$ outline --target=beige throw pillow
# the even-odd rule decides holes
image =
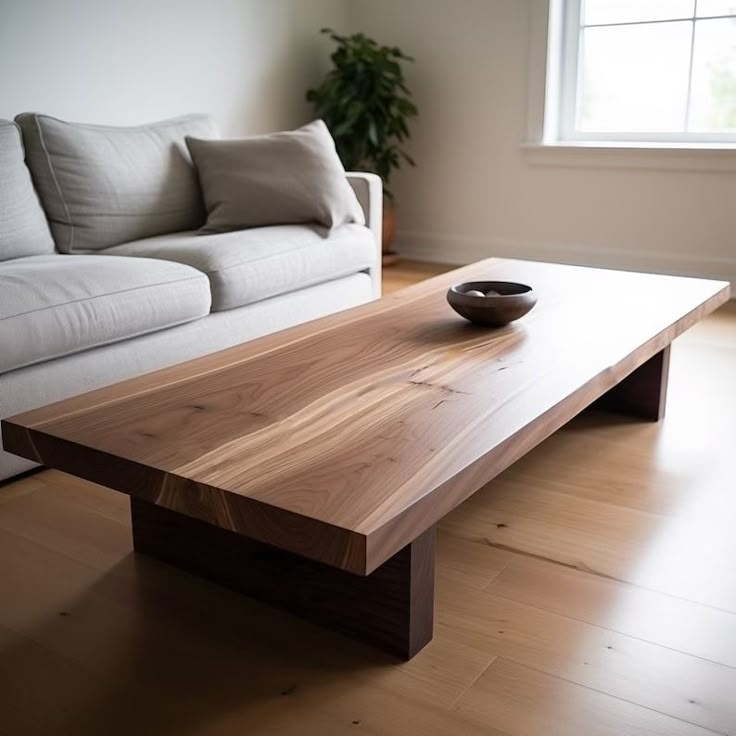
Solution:
[[[220,232],[260,226],[315,223],[331,229],[347,222],[365,223],[363,212],[348,181],[333,140],[324,122],[317,120],[296,130],[232,140],[204,140],[187,136],[186,142],[198,172],[207,212],[207,221],[202,230],[206,232]]]

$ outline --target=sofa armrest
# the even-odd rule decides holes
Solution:
[[[376,246],[376,265],[369,270],[373,285],[373,293],[376,298],[381,297],[381,264],[382,242],[383,190],[382,181],[376,174],[365,172],[347,172],[348,181],[352,187],[365,214],[366,224],[373,235]]]

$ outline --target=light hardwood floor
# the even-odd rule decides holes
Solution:
[[[439,530],[436,639],[413,660],[402,665],[370,649],[131,552],[127,497],[48,470],[0,487],[0,735],[93,734],[329,735],[333,734],[518,736],[736,734],[736,305],[732,302],[673,344],[668,416],[658,425],[590,413],[576,419],[449,515]],[[385,272],[386,293],[447,267],[404,263]]]

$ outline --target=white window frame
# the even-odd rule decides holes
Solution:
[[[736,144],[736,133],[676,132],[640,133],[600,131],[581,131],[576,128],[576,113],[577,93],[581,81],[579,62],[582,40],[581,8],[583,0],[549,0],[549,14],[547,20],[547,48],[543,142],[562,144],[586,144],[643,145],[650,144],[700,147],[704,146],[725,145],[729,147]],[[697,18],[697,0],[695,0],[692,16],[676,19],[696,23],[705,20]],[[690,67],[692,72],[693,43],[691,43]],[[689,115],[689,86],[687,113]]]

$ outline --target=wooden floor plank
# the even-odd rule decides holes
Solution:
[[[5,736],[73,736],[77,734],[105,734],[118,735],[146,732],[136,729],[137,718],[125,704],[126,693],[110,691],[106,681],[94,676],[78,665],[48,650],[36,642],[0,626],[0,735]]]
[[[278,693],[293,686],[308,687],[319,681],[323,673],[340,672],[346,686],[396,693],[439,707],[448,707],[480,674],[493,658],[482,651],[439,638],[435,646],[420,653],[410,663],[400,663],[373,650],[157,562],[131,555],[103,573],[92,558],[85,564],[23,538],[0,531],[0,586],[8,600],[0,610],[0,623],[60,656],[103,677],[132,658],[147,664],[145,672],[134,671],[121,683],[128,687],[135,683],[161,689],[155,681],[176,679],[188,661],[213,660],[223,678],[231,668],[235,680],[249,682],[239,686],[242,696],[252,691]],[[201,625],[201,621],[216,622],[217,636]],[[290,666],[295,666],[299,674],[289,674]]]
[[[593,572],[603,576],[633,582],[636,565],[665,522],[660,516],[555,492],[543,486],[529,487],[515,479],[503,477],[499,482],[490,484],[443,520],[442,527],[446,532],[474,541],[481,541],[494,547],[552,559],[566,565]]]
[[[126,494],[115,492],[101,486],[67,474],[60,471],[50,469],[38,475],[39,482],[52,494],[66,505],[71,505],[89,512],[95,512],[109,519],[130,526],[130,499]]]
[[[383,269],[383,294],[386,295],[407,287],[418,281],[452,270],[457,267],[452,265],[409,261],[404,261],[398,266]]]
[[[36,492],[2,505],[0,516],[0,528],[45,546],[52,548],[81,561],[93,560],[95,565],[105,568],[114,564],[130,553],[131,547],[129,527],[96,512],[94,508],[94,490],[91,496],[92,510],[68,502],[57,489],[66,486],[63,481],[54,485],[45,484]]]
[[[451,579],[440,578],[438,589],[438,623],[448,638],[462,644],[641,706],[721,733],[736,734],[736,669],[717,664],[667,648],[484,592],[475,591]]]
[[[732,561],[736,556],[736,537],[733,533],[732,513],[734,505],[732,475],[730,468],[704,467],[699,480],[689,484],[687,499],[679,502],[677,512],[654,513],[561,491],[558,485],[539,482],[530,485],[522,474],[513,471],[498,478],[443,520],[442,528],[449,533],[496,547],[554,560],[568,566],[736,613],[736,583],[731,582]]]
[[[36,491],[43,486],[39,474],[33,474],[11,482],[6,482],[0,486],[0,504],[6,503],[16,498],[30,494]]]
[[[513,558],[513,554],[484,545],[480,545],[448,533],[441,529],[437,532],[437,566],[438,572],[446,574],[454,579],[478,589],[484,589],[493,581]]]
[[[528,736],[568,736],[573,733],[588,736],[621,736],[625,734],[653,736],[704,736],[713,732],[569,682],[504,659],[497,659],[455,706],[457,711],[483,722],[493,721],[499,727],[513,734]]]
[[[490,593],[605,628],[731,667],[736,667],[736,615],[696,603],[629,585],[551,563],[517,555],[487,588]],[[724,585],[732,584],[730,580],[723,580]]]

